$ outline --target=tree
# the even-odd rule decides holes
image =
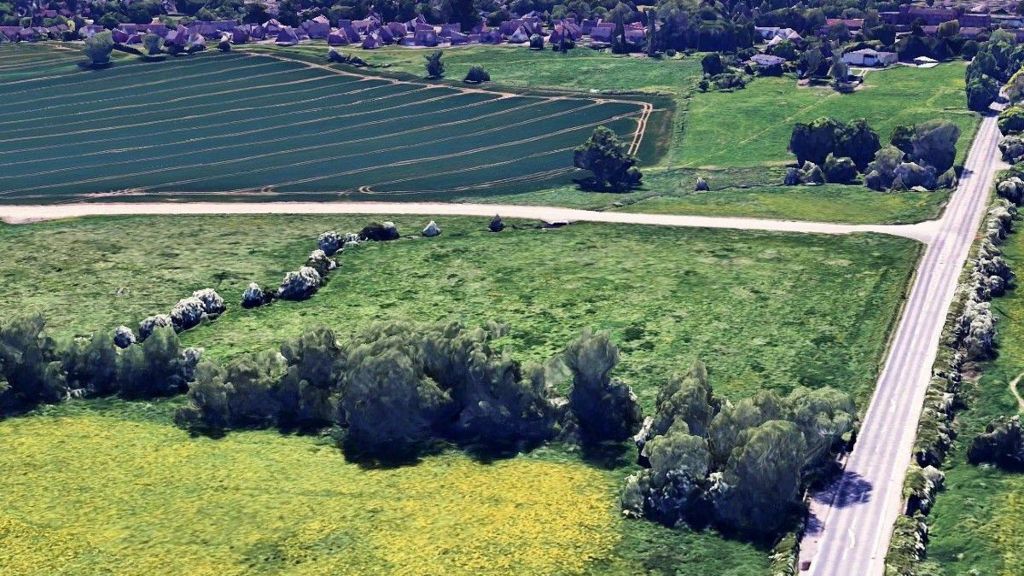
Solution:
[[[679,422],[663,435],[656,436],[645,448],[650,462],[649,478],[650,492],[650,513],[663,522],[672,524],[690,514],[690,520],[698,520],[692,517],[694,504],[698,501],[707,483],[707,476],[710,470],[710,457],[706,439],[698,435],[690,434],[685,423]]]
[[[995,102],[999,95],[999,86],[995,79],[985,74],[982,74],[970,79],[967,84],[967,100],[969,109],[975,111],[986,111]]]
[[[733,452],[723,472],[721,483],[715,493],[715,509],[719,521],[734,529],[750,534],[773,534],[786,526],[799,502],[801,479],[800,472],[807,446],[795,423],[772,419],[749,431],[745,442]]]
[[[15,410],[30,408],[41,403],[56,403],[67,395],[67,386],[58,353],[56,342],[45,333],[45,320],[38,315],[15,318],[6,323],[0,323],[0,415]]]
[[[88,340],[76,339],[69,343],[63,353],[63,369],[66,374],[67,385],[71,389],[84,391],[85,395],[90,397],[107,395],[117,392],[117,373],[119,357],[115,347],[112,334],[108,331],[100,331]]]
[[[875,158],[868,166],[866,170],[865,185],[872,189],[881,191],[891,188],[896,175],[896,170],[899,165],[903,163],[905,152],[894,146],[888,146],[883,148],[876,154]]]
[[[912,153],[913,149],[912,141],[914,133],[914,126],[906,125],[897,125],[894,129],[890,137],[890,144],[906,154]]]
[[[436,50],[431,53],[424,56],[425,60],[425,66],[428,78],[436,79],[444,77],[445,72],[445,66],[442,57],[444,52],[440,50]]]
[[[724,72],[725,68],[720,54],[716,52],[712,52],[702,57],[701,62],[703,73],[708,76],[715,76]]]
[[[447,394],[423,373],[411,350],[396,345],[396,340],[382,346],[362,345],[352,351],[351,363],[345,377],[341,403],[348,426],[346,443],[359,453],[385,460],[406,458],[415,453],[420,446],[429,439],[451,401]]]
[[[798,67],[801,77],[808,78],[816,76],[824,60],[824,56],[819,48],[812,48],[802,53],[799,58],[798,63]]]
[[[607,333],[586,329],[577,340],[568,346],[563,355],[564,362],[573,374],[573,380],[570,395],[570,408],[575,416],[584,439],[588,441],[621,441],[635,433],[642,419],[641,410],[631,389],[619,380],[611,378],[611,372],[620,360],[617,347],[611,342]]]
[[[650,434],[655,436],[667,433],[673,422],[682,421],[686,423],[689,431],[699,436],[706,436],[708,428],[720,405],[713,397],[706,368],[698,359],[683,377],[672,377],[659,391],[656,401],[656,410]]]
[[[944,120],[933,120],[916,125],[911,142],[912,149],[910,156],[913,161],[933,167],[938,174],[944,172],[953,166],[956,156],[956,146],[960,133],[959,127],[951,122]]]
[[[110,55],[113,49],[114,44],[111,31],[106,30],[95,34],[85,40],[84,53],[89,59],[92,66],[97,67],[109,64],[110,60]]]
[[[833,82],[837,84],[847,82],[849,77],[849,65],[838,56],[834,58],[828,74],[833,78]]]
[[[123,397],[131,399],[142,399],[174,395],[185,391],[187,387],[187,364],[181,350],[178,338],[173,327],[157,327],[144,342],[132,346],[124,351],[118,372],[118,382],[120,393]]]
[[[1011,103],[1017,103],[1024,99],[1024,70],[1019,70],[1011,76],[1005,87],[1007,97]]]
[[[833,118],[823,117],[815,120],[810,123],[795,123],[791,136],[789,147],[790,151],[796,155],[798,164],[803,164],[808,161],[819,165],[824,162],[828,154],[836,149],[837,135],[841,128],[841,124]]]
[[[148,33],[142,37],[142,42],[146,55],[155,55],[161,52],[163,41],[159,35],[151,33]]]
[[[585,143],[575,149],[573,161],[574,166],[592,172],[592,185],[597,189],[610,188],[615,191],[625,191],[640,184],[642,176],[636,165],[636,158],[627,153],[625,147],[611,130],[599,125]]]
[[[836,142],[835,147],[832,151],[838,157],[847,157],[852,159],[858,170],[864,170],[881,147],[879,135],[868,125],[865,119],[857,119],[838,128],[836,135]]]
[[[306,332],[296,338],[281,345],[280,352],[287,365],[286,374],[282,377],[279,398],[281,405],[280,421],[284,425],[306,428],[326,425],[336,418],[338,407],[338,390],[346,362],[346,352],[337,341],[334,331],[321,327]]]

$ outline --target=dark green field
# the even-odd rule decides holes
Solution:
[[[219,193],[235,196],[263,192],[438,196],[469,191],[525,191],[571,181],[571,150],[603,123],[631,142],[643,102],[517,95],[371,78],[264,56],[233,54],[208,54],[148,64],[132,63],[92,72],[74,71],[0,84],[0,201],[54,200],[70,196],[130,191],[157,194]],[[52,130],[40,130],[40,126],[60,126]]]

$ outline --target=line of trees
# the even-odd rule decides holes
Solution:
[[[42,404],[56,403],[69,398],[88,398],[116,394],[128,399],[140,399],[175,395],[185,392],[201,353],[197,348],[182,348],[172,326],[157,327],[145,341],[122,350],[114,345],[114,336],[108,332],[99,332],[90,338],[56,339],[47,332],[45,319],[38,315],[13,318],[0,324],[0,416],[23,412]]]

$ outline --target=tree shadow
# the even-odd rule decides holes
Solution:
[[[873,485],[856,472],[846,471],[824,490],[813,495],[815,501],[830,505],[835,508],[845,508],[853,505],[866,503],[871,500]]]
[[[584,462],[601,469],[610,470],[633,464],[634,460],[631,456],[636,447],[632,443],[618,442],[584,442],[580,445],[581,450],[580,455]]]

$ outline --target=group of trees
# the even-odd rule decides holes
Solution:
[[[318,428],[334,426],[343,432],[345,447],[358,455],[375,459],[403,459],[416,454],[435,440],[446,440],[494,451],[531,447],[561,432],[578,431],[578,438],[588,442],[623,440],[638,428],[641,414],[629,387],[609,376],[618,361],[618,353],[605,334],[587,331],[558,359],[573,377],[568,402],[556,396],[541,365],[523,366],[495,344],[508,330],[494,323],[474,330],[457,323],[433,326],[392,322],[376,324],[341,342],[329,328],[316,329],[282,345],[279,351],[243,355],[223,365],[205,359],[197,366],[195,380],[188,392],[189,403],[175,416],[179,425],[199,433],[220,434],[231,428]]]
[[[714,524],[725,530],[758,537],[776,535],[793,524],[804,489],[827,472],[832,454],[853,431],[857,412],[850,396],[830,388],[814,390],[799,387],[784,397],[767,390],[732,404],[714,396],[704,365],[697,361],[684,376],[672,378],[659,390],[655,413],[636,438],[644,470],[627,478],[620,500],[626,515],[647,518],[670,525],[683,521],[699,526]]]
[[[88,339],[55,339],[47,333],[45,321],[40,315],[13,318],[0,324],[0,416],[30,409],[40,404],[55,403],[70,397],[94,397],[117,394],[127,398],[148,398],[178,394],[185,391],[199,356],[195,349],[182,349],[172,327],[158,327],[145,341],[122,350],[115,346],[111,333],[101,332]]]
[[[436,50],[424,56],[425,61],[424,65],[428,79],[439,79],[444,77],[446,69],[443,59],[443,50]],[[487,70],[480,66],[474,64],[469,70],[464,78],[463,82],[477,84],[490,81],[491,79]]]
[[[1002,30],[994,31],[989,40],[979,45],[976,53],[966,72],[966,89],[968,106],[971,110],[984,111],[998,98],[1000,85],[1009,81],[1024,63],[1024,46],[1017,45],[1015,35]]]
[[[897,126],[892,133],[888,146],[883,147],[877,133],[863,119],[847,123],[827,116],[808,123],[798,123],[793,128],[789,148],[796,156],[799,168],[791,168],[786,179],[786,184],[809,183],[851,183],[857,176],[858,172],[863,173],[865,186],[877,190],[904,190],[920,186],[929,189],[955,186],[956,175],[953,169],[956,156],[956,146],[960,133],[959,127],[949,121],[935,120],[912,126]]]

